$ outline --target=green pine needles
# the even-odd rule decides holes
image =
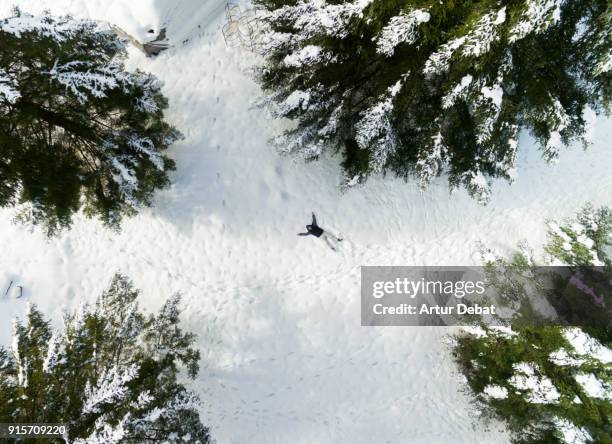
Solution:
[[[82,208],[87,216],[98,216],[107,226],[118,227],[123,216],[134,214],[140,207],[150,205],[154,191],[169,184],[168,172],[174,168],[174,162],[161,153],[181,135],[162,118],[168,101],[162,95],[159,82],[151,75],[140,72],[129,73],[124,70],[125,46],[112,31],[102,29],[95,21],[77,20],[68,17],[34,16],[15,10],[14,16],[0,21],[0,207],[18,207],[20,217],[43,225],[49,234],[70,225],[74,213]]]
[[[260,43],[266,59],[255,75],[266,94],[264,105],[270,105],[277,116],[292,119],[296,125],[277,140],[281,150],[311,160],[327,151],[342,153],[346,186],[362,182],[371,174],[391,172],[403,178],[415,177],[424,188],[435,177],[445,172],[452,187],[464,186],[478,201],[488,201],[492,177],[513,181],[519,132],[525,128],[538,140],[546,160],[554,160],[564,144],[583,139],[585,132],[585,108],[608,112],[611,94],[612,8],[607,0],[437,1],[356,0],[351,2],[314,0],[255,0],[262,9],[266,29]]]
[[[182,368],[190,378],[196,378],[200,353],[193,348],[194,334],[182,332],[179,326],[178,296],[171,297],[157,315],[143,315],[138,306],[138,293],[126,278],[118,275],[93,306],[82,306],[75,314],[66,315],[61,330],[55,330],[34,306],[30,306],[24,322],[14,322],[13,341],[9,351],[0,347],[0,423],[66,423],[69,430],[64,442],[76,443],[210,443],[209,429],[201,424],[198,413],[199,399],[178,380]]]
[[[549,327],[526,327],[517,329],[511,333],[493,329],[484,329],[479,338],[469,335],[459,337],[454,351],[455,357],[484,416],[499,419],[505,422],[511,433],[513,444],[565,444],[612,443],[612,371],[610,362],[612,341],[609,335],[601,340],[594,336],[600,331],[586,333],[578,328]]]
[[[552,290],[536,285],[538,271],[531,250],[525,245],[509,260],[485,250],[490,283],[505,296],[505,306],[513,308],[512,328],[466,327],[466,333],[458,336],[454,349],[454,356],[483,415],[503,420],[508,426],[514,443],[530,444],[543,443],[575,444],[612,443],[612,346],[611,307],[612,263],[607,252],[612,244],[612,213],[610,208],[587,205],[577,213],[576,217],[559,223],[548,221],[548,241],[544,244],[545,257],[541,264],[569,267],[574,273],[567,283],[559,279]],[[542,301],[547,301],[557,314],[555,325],[544,322],[542,313],[535,306],[542,307]]]

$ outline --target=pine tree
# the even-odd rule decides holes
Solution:
[[[554,221],[548,221],[548,241],[544,248],[549,256],[549,262],[553,264],[580,266],[612,266],[612,259],[608,252],[612,243],[612,208],[607,207],[595,208],[590,204],[588,204],[576,214],[575,219],[569,219],[560,225]]]
[[[199,398],[177,380],[180,370],[185,368],[189,377],[195,378],[198,371],[199,352],[193,348],[194,334],[182,332],[179,326],[178,295],[169,299],[158,314],[146,316],[138,309],[138,293],[126,278],[118,275],[93,306],[84,306],[74,314],[65,316],[62,330],[55,330],[34,306],[29,306],[25,322],[14,322],[13,341],[11,350],[0,348],[0,423],[66,423],[68,430],[67,442],[84,444],[105,443],[210,443],[208,428],[201,424],[198,412]]]
[[[330,1],[320,0],[257,0],[266,29],[259,42],[266,59],[255,75],[265,92],[264,105],[271,105],[274,115],[292,119],[296,125],[277,140],[281,150],[312,161],[327,151],[342,153],[346,186],[362,182],[371,174],[391,172],[403,178],[416,177],[424,189],[435,176],[445,172],[452,187],[464,186],[478,201],[488,201],[492,178],[500,177],[512,182],[517,154],[519,131],[527,129],[541,145],[546,160],[555,160],[563,144],[584,139],[586,106],[609,113],[612,88],[610,69],[612,65],[611,6],[607,0],[498,0],[464,1],[413,0],[407,1],[379,0]]]
[[[515,314],[512,320],[512,328],[478,327],[466,328],[467,334],[458,336],[454,351],[455,358],[485,417],[495,417],[506,422],[512,433],[512,442],[530,444],[543,443],[579,444],[612,442],[612,345],[611,308],[612,263],[607,252],[612,242],[612,213],[610,208],[587,205],[573,218],[560,223],[548,221],[548,239],[543,248],[547,255],[541,263],[569,267],[576,271],[567,282],[558,281],[552,291],[546,293],[537,282],[537,268],[533,253],[525,243],[510,260],[492,254],[491,250],[485,251],[487,261],[495,277],[488,280],[507,297],[508,305]],[[555,325],[539,325],[538,316],[543,316],[531,305],[544,298],[553,306],[558,316]]]
[[[496,418],[505,422],[509,427],[513,444],[579,444],[612,442],[612,429],[609,424],[612,413],[612,374],[609,366],[612,361],[612,341],[602,342],[578,328],[549,327],[526,327],[509,330],[489,328],[478,331],[478,336],[467,334],[458,338],[454,351],[455,358],[485,418]]]
[[[547,221],[547,241],[543,246],[545,256],[538,261],[528,244],[520,242],[518,251],[509,259],[483,247],[481,252],[486,261],[485,269],[489,285],[496,290],[503,303],[521,315],[519,319],[514,319],[525,325],[538,325],[547,323],[533,306],[534,300],[545,299],[556,312],[556,319],[564,324],[603,326],[609,325],[612,318],[612,259],[610,255],[612,244],[612,209],[608,207],[595,208],[588,203],[572,217],[561,222]]]
[[[162,118],[167,103],[154,76],[138,71],[131,73],[124,69],[125,45],[111,30],[104,29],[94,21],[77,20],[70,17],[32,16],[16,9],[13,16],[0,21],[0,206],[18,208],[20,216],[45,226],[49,234],[70,225],[74,213],[82,208],[87,216],[99,216],[106,225],[118,227],[122,216],[134,214],[140,206],[150,206],[154,190],[168,185],[168,171],[174,169],[174,162],[161,153],[181,135]]]

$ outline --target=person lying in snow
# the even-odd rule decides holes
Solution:
[[[307,232],[303,233],[298,233],[299,236],[305,236],[312,235],[316,237],[323,237],[328,245],[332,250],[337,251],[337,243],[342,241],[343,239],[340,237],[335,236],[318,226],[315,215],[316,214],[312,213],[312,221],[310,225],[306,225]]]

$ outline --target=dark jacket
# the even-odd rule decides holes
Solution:
[[[298,234],[302,236],[311,235],[318,237],[319,237],[324,233],[323,229],[316,225],[306,225],[307,231],[308,232],[304,233],[300,233]]]
[[[310,225],[306,225],[307,232],[305,233],[298,233],[298,235],[303,236],[312,235],[316,237],[320,237],[324,232],[324,230],[317,225],[316,217],[313,212],[312,215],[312,221]]]

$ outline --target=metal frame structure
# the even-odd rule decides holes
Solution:
[[[260,46],[259,38],[260,36],[260,28],[256,9],[241,10],[238,4],[228,3],[225,8],[227,21],[222,29],[223,36],[228,47],[241,47],[254,52],[259,52]]]

